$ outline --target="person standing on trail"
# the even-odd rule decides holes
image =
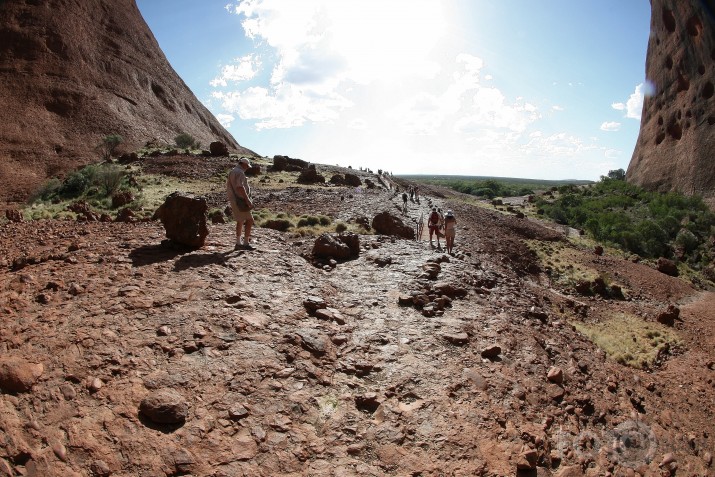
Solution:
[[[436,207],[433,207],[431,212],[428,218],[428,225],[430,240],[430,245],[433,246],[433,235],[436,235],[437,239],[437,248],[441,248],[439,238],[439,229],[440,215],[438,212]]]
[[[446,249],[448,254],[451,254],[454,245],[454,241],[456,234],[456,226],[457,222],[452,210],[448,210],[445,216],[444,220],[445,232],[444,232],[446,244]]]
[[[233,216],[236,221],[236,249],[253,250],[254,248],[250,242],[251,231],[254,221],[251,211],[254,206],[250,196],[250,187],[245,172],[252,166],[247,158],[242,157],[235,168],[230,171],[226,184],[229,203],[230,201]],[[244,234],[243,242],[241,242],[242,231]]]
[[[406,192],[403,192],[402,195],[403,206],[402,210],[403,214],[405,214],[407,209],[407,206],[408,196]]]

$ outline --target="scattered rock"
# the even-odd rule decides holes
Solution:
[[[30,391],[35,383],[37,382],[44,372],[44,366],[40,363],[32,363],[20,357],[2,356],[0,359],[0,391],[7,393],[22,393]]]
[[[675,322],[679,317],[680,309],[673,304],[669,304],[666,310],[662,311],[657,315],[656,320],[660,323],[669,326],[673,326]]]
[[[497,358],[501,354],[502,350],[500,346],[496,345],[489,345],[482,349],[481,354],[482,357],[491,360]]]
[[[303,305],[309,312],[313,313],[320,309],[327,308],[327,304],[323,298],[315,296],[310,296],[303,300]]]
[[[596,245],[594,248],[594,254],[598,256],[602,256],[604,252],[604,250],[603,246],[599,245]]]
[[[679,274],[678,269],[676,263],[671,260],[661,257],[657,261],[656,266],[657,270],[667,275],[677,277]]]
[[[457,333],[446,333],[442,336],[449,342],[456,345],[463,345],[469,343],[469,336],[464,332]]]
[[[538,458],[538,452],[534,449],[528,448],[524,448],[521,452],[517,460],[517,469],[522,470],[530,470],[535,469],[537,464]]]
[[[151,393],[142,400],[139,408],[139,412],[151,421],[158,424],[183,424],[186,420],[188,416],[189,405],[183,396],[177,392],[171,389],[161,389]]]
[[[95,377],[93,378],[88,379],[87,388],[91,393],[95,393],[99,391],[103,387],[104,383],[103,382],[100,378]]]
[[[563,371],[560,367],[556,366],[552,366],[548,371],[547,375],[547,379],[551,382],[558,384],[563,383],[564,375]]]

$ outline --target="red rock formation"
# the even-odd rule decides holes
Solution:
[[[652,84],[655,94],[645,99],[639,137],[627,173],[627,181],[652,189],[663,191],[676,190],[689,195],[698,194],[715,201],[715,162],[713,156],[715,139],[715,0],[651,0],[651,31],[646,60],[646,77]]]
[[[0,2],[0,160],[0,203],[24,200],[30,192],[47,178],[100,158],[96,148],[106,135],[119,134],[124,138],[123,148],[130,150],[141,147],[149,141],[172,144],[175,136],[182,132],[190,134],[206,147],[213,141],[219,140],[241,154],[251,154],[249,150],[241,147],[194,95],[171,67],[133,0],[13,0]]]

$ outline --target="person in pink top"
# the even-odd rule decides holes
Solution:
[[[254,223],[254,219],[251,212],[254,206],[250,196],[250,187],[245,172],[252,166],[247,158],[242,157],[235,168],[230,171],[226,184],[229,203],[230,201],[233,216],[236,221],[236,249],[254,250],[250,242],[251,231]],[[241,242],[242,231],[244,235],[243,242]]]

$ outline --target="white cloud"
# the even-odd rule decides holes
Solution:
[[[553,105],[551,108],[552,111],[561,112],[565,110],[565,108],[561,106],[557,105]]]
[[[227,12],[240,16],[245,35],[256,42],[257,47],[267,49],[276,60],[272,67],[270,83],[259,93],[260,103],[278,116],[267,117],[265,112],[259,113],[263,118],[258,128],[287,127],[286,124],[301,125],[306,121],[316,121],[336,118],[349,102],[343,96],[355,85],[366,85],[376,82],[391,82],[421,78],[433,78],[440,72],[440,65],[428,59],[428,54],[447,33],[447,24],[442,3],[438,0],[344,0],[337,2],[326,0],[243,0],[226,5]],[[210,83],[213,87],[227,86],[229,82],[254,78],[256,66],[247,61],[233,67],[225,67],[220,75]],[[256,90],[233,91],[241,96],[255,97]],[[256,112],[247,117],[257,117]]]
[[[603,122],[599,128],[603,131],[612,132],[617,131],[620,129],[621,123],[617,122]]]
[[[619,111],[626,111],[625,118],[640,120],[643,107],[644,97],[652,94],[653,86],[647,82],[645,83],[641,83],[636,86],[634,93],[631,94],[625,104],[622,102],[613,103],[612,108]]]
[[[235,117],[229,114],[225,114],[221,113],[216,115],[216,119],[220,122],[220,124],[226,128],[229,128],[234,120],[235,120]]]
[[[587,151],[597,149],[594,144],[586,144],[578,137],[564,133],[558,133],[547,136],[540,135],[538,136],[532,136],[529,142],[521,148],[523,153],[530,155],[553,157],[577,157]]]
[[[226,87],[229,82],[238,82],[252,79],[257,73],[260,63],[253,55],[247,55],[236,59],[234,64],[230,64],[223,67],[220,75],[213,79],[210,83],[211,86],[216,87],[222,86]]]
[[[320,97],[313,94],[307,94],[298,87],[289,84],[282,86],[274,96],[267,88],[259,87],[251,87],[242,92],[214,92],[212,96],[220,101],[223,108],[228,112],[238,114],[241,119],[248,120],[257,120],[256,126],[257,130],[276,128],[287,128],[300,126],[309,121],[318,122],[327,121],[336,119],[340,110],[353,105],[349,101],[339,95],[331,94]]]

